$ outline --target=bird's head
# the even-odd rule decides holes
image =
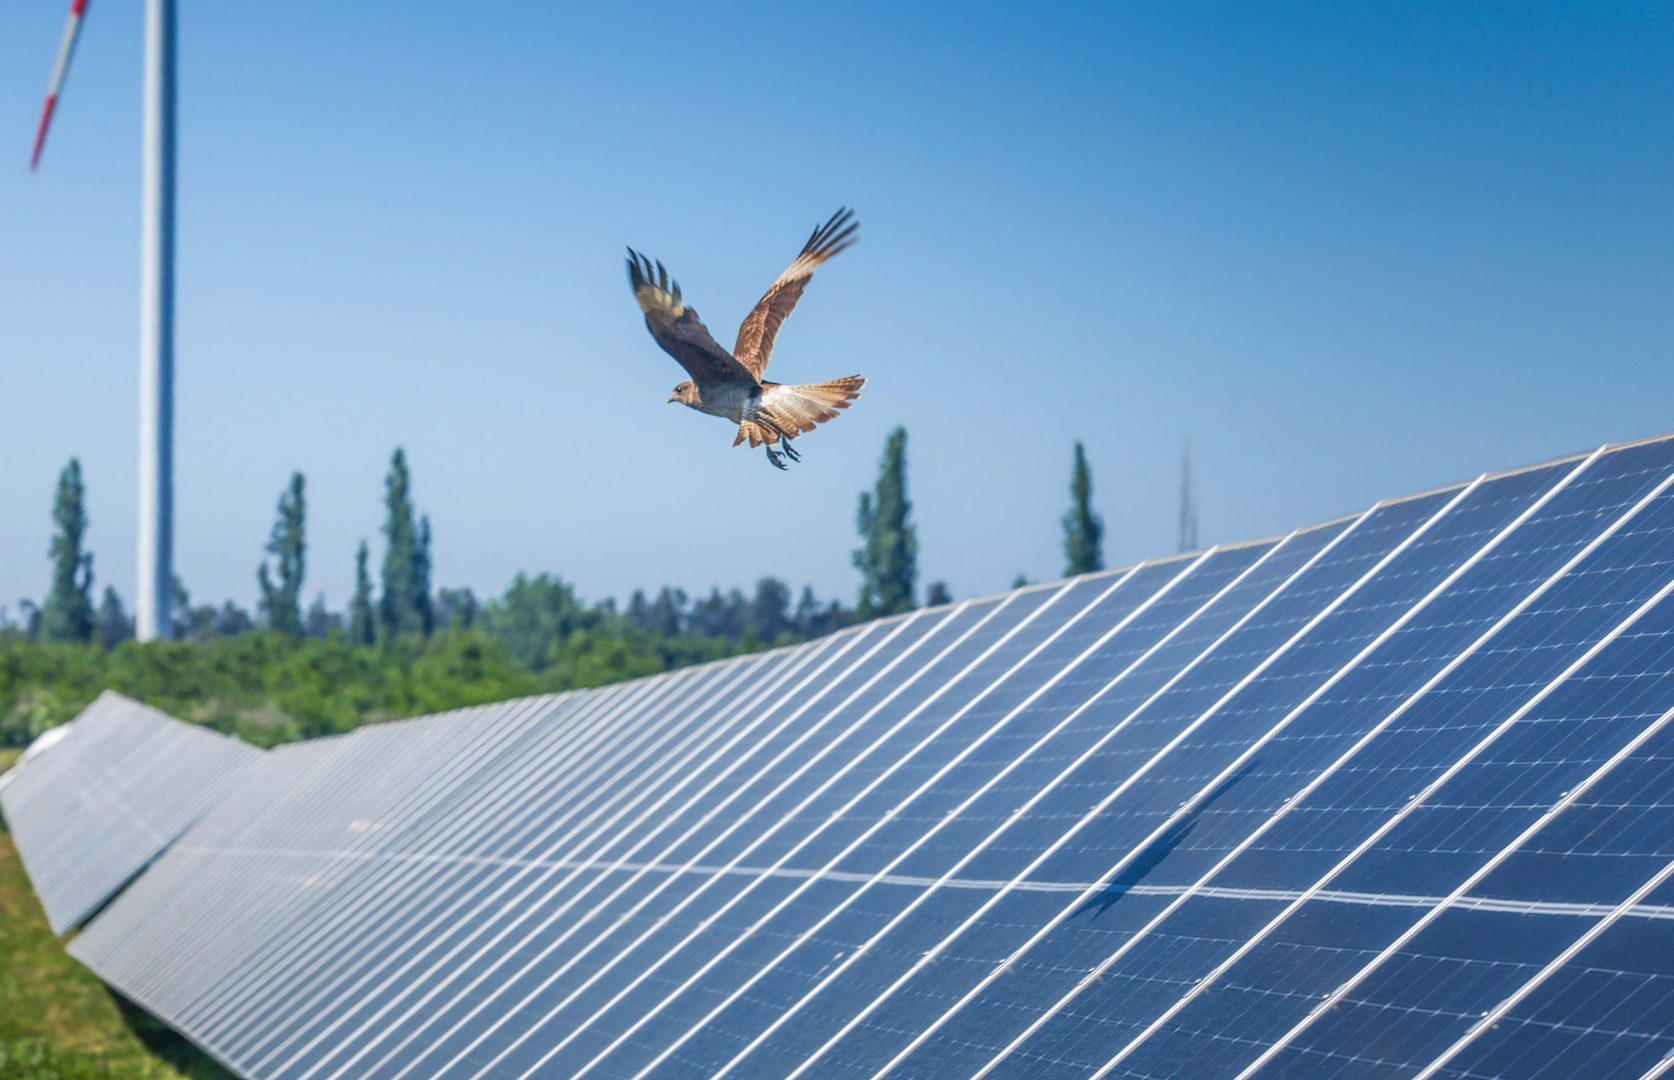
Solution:
[[[697,407],[700,401],[695,384],[691,379],[676,385],[666,403],[681,403],[691,407]]]

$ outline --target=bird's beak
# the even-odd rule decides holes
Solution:
[[[666,403],[677,403],[679,399],[677,394],[672,394],[667,398]]]

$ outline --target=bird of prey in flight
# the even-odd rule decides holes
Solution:
[[[769,462],[779,469],[801,458],[790,441],[833,419],[857,397],[866,380],[860,375],[815,384],[785,385],[763,379],[780,325],[793,311],[815,270],[857,240],[858,225],[851,210],[843,208],[815,230],[792,264],[777,279],[744,320],[731,353],[714,340],[696,311],[684,303],[679,285],[672,280],[663,266],[629,248],[627,262],[631,285],[652,338],[692,376],[675,387],[668,400],[738,425],[734,447],[748,440],[751,447],[764,446]]]

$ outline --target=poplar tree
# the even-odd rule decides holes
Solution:
[[[428,634],[432,628],[428,560],[429,532],[427,520],[420,526],[411,497],[411,478],[403,450],[398,447],[392,456],[389,474],[386,479],[386,519],[383,529],[387,543],[382,566],[378,619],[380,632],[385,638],[413,633]]]
[[[1065,576],[1073,576],[1095,572],[1104,569],[1102,549],[1103,522],[1092,510],[1091,501],[1092,485],[1090,471],[1082,443],[1077,441],[1074,446],[1074,458],[1071,486],[1072,506],[1063,519],[1066,563]]]
[[[269,629],[292,636],[301,636],[303,629],[300,599],[305,569],[305,481],[302,473],[296,472],[278,503],[278,516],[265,549],[276,561],[277,585],[270,574],[268,561],[264,560],[259,569],[258,578],[261,594],[260,611]]]
[[[879,479],[873,491],[861,494],[857,522],[863,545],[853,553],[853,562],[862,577],[856,614],[863,620],[912,610],[917,573],[917,543],[906,486],[906,429],[897,427],[887,438]]]
[[[73,457],[60,475],[52,516],[57,527],[49,549],[53,567],[51,587],[41,613],[41,637],[46,641],[87,642],[93,638],[94,620],[92,556],[84,551],[84,539],[87,523],[84,486],[79,461]]]
[[[369,555],[366,543],[361,541],[356,556],[356,583],[349,611],[348,641],[357,645],[369,645],[374,642],[376,633],[372,583],[369,572]]]
[[[107,585],[101,597],[101,602],[97,611],[95,632],[97,640],[107,651],[134,636],[133,622],[126,613],[119,596],[113,587]]]

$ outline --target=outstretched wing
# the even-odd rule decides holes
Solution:
[[[629,248],[627,261],[630,280],[636,300],[644,313],[648,330],[662,349],[677,360],[701,389],[718,383],[740,381],[751,383],[758,381],[744,366],[715,341],[694,310],[684,305],[678,284],[672,281],[660,262],[655,262]]]
[[[825,262],[857,241],[858,226],[853,211],[845,207],[841,209],[824,224],[816,228],[796,259],[768,290],[742,324],[732,355],[759,380],[769,363],[777,332],[781,325],[794,309],[814,271]]]

